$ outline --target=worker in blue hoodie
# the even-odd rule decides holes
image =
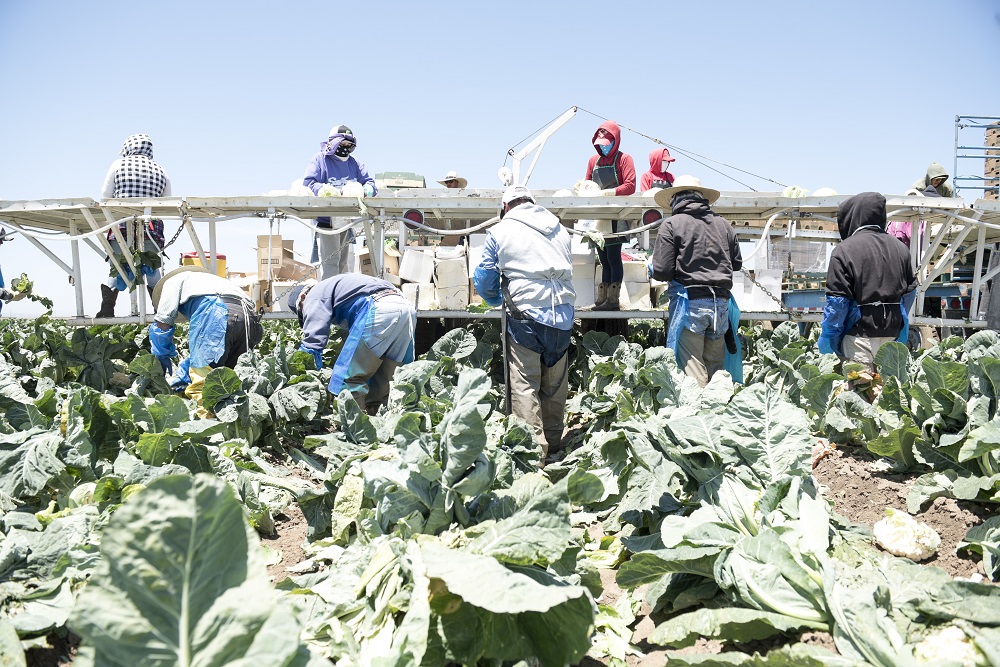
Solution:
[[[301,349],[313,355],[318,369],[323,367],[322,353],[328,343],[331,325],[348,330],[347,338],[335,363],[328,390],[338,396],[344,388],[350,391],[360,407],[373,415],[387,402],[391,380],[397,367],[413,360],[416,312],[398,289],[385,280],[360,274],[350,273],[335,276],[317,283],[309,281],[293,288],[287,299],[288,308],[296,314],[303,331]]]
[[[542,461],[561,444],[568,387],[568,353],[574,319],[575,293],[572,280],[572,257],[569,235],[557,217],[535,202],[530,191],[525,186],[511,186],[503,193],[501,203],[501,221],[491,228],[484,245],[481,261],[474,273],[474,286],[485,302],[492,306],[504,305],[507,315],[507,364],[512,412],[533,427],[542,446]]]
[[[330,131],[328,139],[321,143],[321,148],[307,167],[302,183],[316,195],[320,195],[325,187],[340,190],[349,182],[362,184],[365,197],[374,197],[377,192],[374,179],[370,176],[364,164],[359,163],[352,155],[357,145],[357,140],[351,129],[345,125],[335,125]],[[349,270],[347,266],[348,247],[353,235],[349,230],[341,233],[318,233],[314,246],[314,261],[321,261],[321,278],[326,279]],[[318,217],[316,226],[322,230],[333,230],[333,222],[330,217]]]
[[[917,282],[908,249],[895,238],[886,233],[887,218],[885,197],[877,192],[863,192],[842,202],[838,208],[837,219],[841,240],[831,254],[826,283],[827,299],[818,346],[821,353],[835,353],[845,359],[866,365],[871,372],[876,370],[874,360],[880,347],[888,342],[896,341],[906,344],[908,337],[908,314],[913,303]]]

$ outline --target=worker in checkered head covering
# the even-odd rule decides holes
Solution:
[[[171,196],[171,182],[165,171],[153,158],[153,143],[147,134],[134,134],[127,137],[117,159],[113,161],[106,175],[102,191],[102,198],[156,198]],[[143,250],[143,263],[142,270],[146,287],[151,292],[162,275],[160,268],[164,243],[163,222],[157,219],[149,221],[144,227],[145,235],[136,234],[136,247],[132,250]],[[102,301],[96,317],[113,317],[118,293],[128,288],[125,278],[112,271],[112,275],[101,287]],[[124,259],[124,254],[110,229],[107,236],[113,252],[134,286],[136,282]],[[123,237],[127,238],[127,221],[119,226]]]

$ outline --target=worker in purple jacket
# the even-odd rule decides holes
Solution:
[[[345,125],[335,125],[330,131],[328,139],[321,143],[321,148],[307,167],[302,183],[316,195],[320,195],[325,188],[340,191],[346,183],[355,182],[363,185],[364,197],[373,197],[377,192],[374,179],[369,175],[365,166],[351,156],[357,145],[357,140],[351,129]],[[314,261],[321,261],[321,278],[326,279],[349,270],[347,266],[348,247],[353,235],[349,230],[339,234],[319,233],[314,248]],[[333,221],[328,217],[318,217],[316,226],[322,230],[333,229]]]

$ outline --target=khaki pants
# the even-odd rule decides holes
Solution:
[[[350,241],[351,236],[350,232],[344,232],[340,234],[316,234],[319,259],[321,263],[321,279],[325,280],[334,276],[350,272],[351,268],[348,264]],[[339,222],[338,218],[335,222]]]
[[[512,412],[533,427],[543,448],[543,461],[550,449],[556,449],[561,442],[564,426],[565,407],[568,391],[568,354],[564,355],[554,366],[547,368],[541,363],[541,355],[517,344],[508,336],[510,388]]]
[[[848,335],[844,337],[843,348],[846,358],[850,361],[857,363],[866,365],[869,371],[874,372],[876,371],[875,357],[881,347],[887,343],[893,342],[897,339],[894,337],[875,337],[853,336]]]
[[[678,352],[679,358],[677,362],[687,376],[694,378],[702,388],[707,385],[713,375],[718,371],[723,369],[726,350],[724,337],[712,340],[683,328],[679,338]]]

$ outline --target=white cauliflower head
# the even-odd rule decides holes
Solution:
[[[976,646],[966,635],[963,630],[953,625],[948,625],[936,629],[930,633],[919,643],[914,647],[914,655],[921,663],[930,665],[953,664],[960,664],[964,667],[974,667],[987,664],[985,658]]]
[[[344,184],[342,188],[342,196],[347,197],[364,197],[364,187],[362,184],[355,181],[351,181]]]
[[[885,508],[886,517],[876,523],[873,528],[873,532],[878,545],[893,555],[905,557],[915,561],[925,560],[935,554],[940,543],[940,536],[925,523],[914,520],[909,514],[890,508]]]

